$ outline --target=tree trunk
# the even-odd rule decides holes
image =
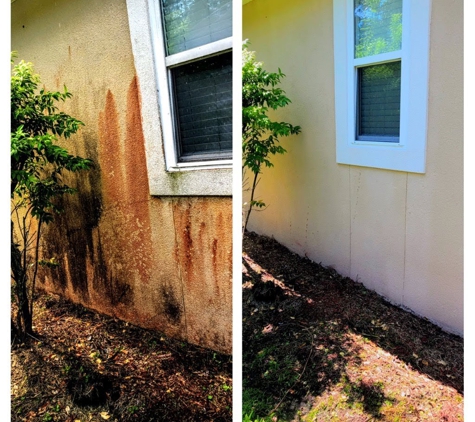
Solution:
[[[12,277],[14,281],[14,292],[18,307],[17,312],[17,327],[16,327],[18,335],[21,339],[25,338],[27,334],[32,334],[32,316],[30,311],[28,294],[27,289],[27,277],[26,270],[22,264],[22,255],[18,244],[15,243],[13,237],[13,222],[12,225],[11,254],[11,267]]]

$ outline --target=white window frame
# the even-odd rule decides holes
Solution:
[[[173,112],[170,101],[169,73],[171,67],[189,62],[201,57],[215,55],[232,49],[232,37],[166,57],[162,26],[160,0],[126,0],[135,69],[137,76],[141,100],[142,128],[144,136],[149,180],[150,195],[169,196],[232,196],[232,159],[194,161],[190,162],[178,162],[175,138],[173,128]]]
[[[401,50],[363,58],[354,59],[354,0],[334,0],[333,7],[334,17],[335,110],[336,126],[336,159],[337,163],[419,173],[425,173],[427,124],[429,61],[430,17],[431,0],[403,0],[402,33],[402,46]],[[390,62],[401,60],[401,88],[400,133],[398,142],[386,142],[383,136],[381,141],[365,141],[356,139],[357,68],[366,65]]]

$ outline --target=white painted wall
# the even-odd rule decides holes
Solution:
[[[463,335],[463,39],[463,3],[458,1],[432,0],[427,160],[426,174],[407,173],[336,164],[335,138],[333,31],[332,0],[256,0],[243,5],[243,37],[249,39],[258,59],[264,62],[266,70],[276,71],[279,66],[287,76],[282,84],[293,104],[275,113],[275,117],[302,126],[302,134],[283,141],[288,153],[275,159],[275,167],[264,171],[258,193],[269,206],[268,210],[252,213],[248,228],[262,234],[271,235],[294,251],[324,265],[331,265],[343,274],[360,281],[397,304],[405,306],[452,332]]]

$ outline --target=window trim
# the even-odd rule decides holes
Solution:
[[[228,37],[202,46],[200,46],[171,55],[165,57],[165,63],[166,67],[170,68],[179,65],[185,64],[192,61],[206,57],[210,57],[216,55],[232,50],[232,37]]]
[[[430,18],[431,0],[403,0],[403,34],[401,50],[362,58],[354,59],[354,0],[333,0],[334,23],[335,106],[336,132],[336,159],[337,163],[411,172],[425,173],[428,95]],[[400,130],[399,143],[367,140],[356,140],[357,68],[367,64],[376,64],[394,61],[401,60],[401,89]]]
[[[165,77],[158,72],[157,66],[165,66],[165,53],[163,41],[163,32],[159,33],[161,25],[156,9],[160,7],[159,0],[126,0],[135,70],[137,75],[141,101],[142,130],[144,135],[149,185],[151,195],[170,196],[232,196],[232,160],[219,160],[181,163],[175,167],[173,161],[167,161],[166,151],[169,147],[170,139],[172,139],[174,149],[175,141],[166,134],[172,126],[172,117],[170,105],[167,106],[161,92],[159,79]],[[227,39],[225,43],[229,46],[231,39]],[[167,79],[165,86],[169,87]]]

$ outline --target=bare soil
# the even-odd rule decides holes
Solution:
[[[243,413],[246,420],[297,421],[463,421],[463,339],[442,330],[430,322],[391,304],[359,283],[340,275],[335,271],[294,254],[273,239],[252,233],[245,233],[243,248]]]
[[[41,295],[35,305],[34,323],[35,335],[27,343],[11,347],[11,421],[59,421],[64,422],[107,421],[232,421],[232,357],[168,338],[163,334],[139,328],[122,321],[99,314],[52,296]]]

